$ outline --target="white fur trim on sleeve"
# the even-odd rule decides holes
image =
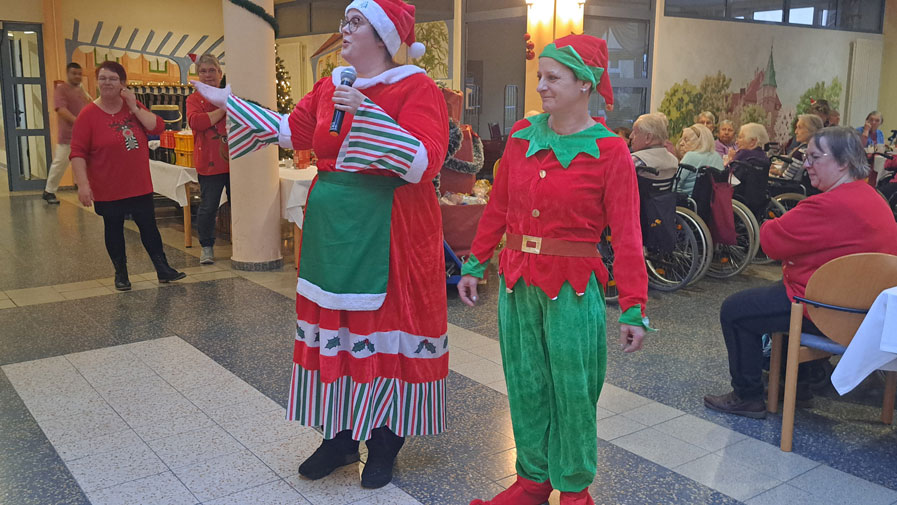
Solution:
[[[278,140],[278,145],[283,148],[288,149],[295,149],[292,143],[291,132],[289,125],[289,116],[290,115],[286,114],[281,117],[279,125]]]

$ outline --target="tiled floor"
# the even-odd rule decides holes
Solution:
[[[513,482],[515,452],[497,338],[495,277],[483,288],[480,308],[467,309],[449,295],[450,375],[448,381],[448,431],[440,436],[409,439],[398,460],[393,484],[376,491],[363,490],[358,484],[360,465],[346,467],[319,482],[299,479],[295,468],[320,443],[317,431],[284,421],[296,271],[254,273],[233,271],[223,257],[213,266],[198,267],[195,250],[183,250],[181,231],[162,225],[167,254],[174,264],[189,273],[187,280],[159,286],[132,230],[127,233],[135,290],[124,294],[112,291],[99,217],[72,204],[70,194],[62,193],[63,204],[48,208],[36,195],[0,197],[1,251],[8,260],[0,273],[0,504],[62,504],[391,504],[459,505],[477,497],[489,497]],[[825,390],[812,409],[799,411],[794,454],[778,451],[779,416],[761,420],[735,419],[704,410],[699,396],[726,390],[725,354],[715,321],[719,303],[728,293],[776,278],[775,267],[762,267],[729,282],[707,281],[673,295],[652,295],[648,311],[661,332],[652,335],[645,351],[630,356],[610,351],[608,377],[597,408],[599,469],[590,491],[598,504],[731,504],[897,504],[897,436],[894,428],[876,424],[880,392],[874,378],[843,399]],[[620,312],[610,306],[607,319],[614,321]]]

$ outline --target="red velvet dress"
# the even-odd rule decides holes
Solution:
[[[445,430],[445,379],[448,372],[447,325],[445,271],[440,212],[432,180],[442,166],[447,147],[448,123],[445,101],[433,81],[414,66],[397,67],[371,79],[358,79],[354,85],[402,129],[420,142],[426,152],[426,164],[412,181],[395,189],[391,215],[388,283],[382,305],[377,310],[334,310],[323,307],[299,293],[296,302],[297,319],[288,418],[313,426],[323,426],[328,439],[343,430],[352,430],[353,439],[366,440],[372,429],[385,425],[400,436],[434,434]],[[340,136],[331,136],[328,131],[334,109],[331,99],[336,85],[330,77],[320,80],[287,119],[293,149],[314,149],[319,173],[334,172],[341,148],[354,118],[347,114]],[[356,222],[339,223],[350,234],[352,227],[364,226],[366,215],[358,214]],[[366,170],[379,177],[398,177],[393,171],[384,170]],[[307,248],[317,237],[305,232],[302,247]],[[311,188],[307,215],[315,210],[312,202],[317,180]]]

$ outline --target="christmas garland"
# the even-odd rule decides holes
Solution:
[[[260,6],[249,0],[228,0],[233,4],[242,8],[254,14],[262,19],[272,27],[276,38],[279,32],[279,25],[275,17],[269,14]]]
[[[462,173],[469,174],[474,174],[480,171],[484,163],[483,144],[478,136],[474,136],[472,140],[472,149],[473,161],[469,162],[452,157],[460,149],[463,137],[460,127],[452,120],[450,120],[449,129],[449,140],[446,158],[443,167]]]

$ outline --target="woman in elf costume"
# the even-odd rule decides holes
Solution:
[[[352,86],[340,85],[343,66],[318,82],[289,115],[282,116],[224,92],[230,126],[228,135],[232,159],[274,141],[293,149],[314,149],[318,159],[318,175],[310,191],[304,220],[297,288],[297,320],[287,418],[324,429],[324,442],[299,468],[299,474],[311,479],[323,478],[339,467],[359,460],[359,440],[366,440],[369,456],[362,474],[362,486],[380,488],[391,480],[394,460],[406,436],[436,434],[445,430],[445,381],[448,370],[446,295],[440,211],[431,181],[443,164],[447,146],[448,118],[444,96],[423,69],[412,65],[398,66],[392,59],[403,41],[414,59],[423,55],[423,45],[414,41],[414,8],[400,0],[354,0],[347,8],[341,26],[343,58],[353,66],[358,78]],[[341,131],[332,135],[329,131],[335,108],[346,113]],[[196,85],[205,96],[216,90]]]
[[[647,296],[647,278],[642,249],[636,176],[626,142],[588,115],[589,94],[597,89],[612,108],[612,90],[607,74],[607,47],[605,41],[588,35],[569,35],[548,45],[540,55],[538,89],[546,113],[516,122],[499,166],[490,200],[483,215],[458,287],[462,301],[472,306],[477,300],[477,285],[503,234],[508,238],[500,257],[499,320],[500,341],[517,451],[517,482],[489,501],[475,500],[470,505],[539,505],[547,501],[553,489],[561,490],[561,505],[593,504],[587,488],[595,478],[597,463],[596,406],[603,383],[606,366],[605,308],[603,290],[609,276],[595,247],[606,225],[612,228],[615,253],[614,271],[620,294],[620,342],[624,353],[640,350],[648,323],[643,313]]]

